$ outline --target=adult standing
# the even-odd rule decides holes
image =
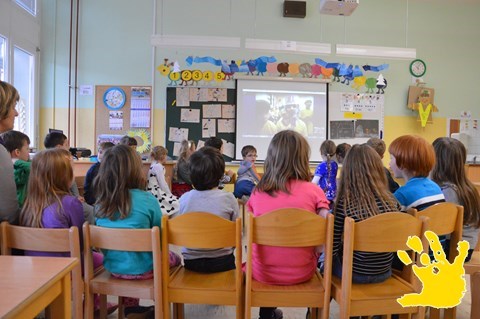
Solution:
[[[5,147],[3,140],[0,135],[0,221],[6,220],[12,223],[17,223],[18,219],[18,203],[16,195],[16,187],[14,177],[14,170],[11,158],[9,153]],[[13,86],[6,82],[0,81],[0,133],[4,133],[13,129],[15,117],[19,115],[15,108],[19,98],[18,92]]]

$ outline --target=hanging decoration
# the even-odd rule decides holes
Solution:
[[[388,70],[389,64],[375,65],[365,65],[361,66],[336,62],[328,62],[318,58],[314,58],[314,63],[304,62],[300,63],[284,62],[278,62],[274,56],[261,56],[255,59],[229,60],[217,59],[209,56],[201,57],[188,56],[185,60],[188,68],[182,69],[177,61],[171,62],[166,57],[163,64],[157,67],[157,69],[161,75],[167,77],[170,81],[169,86],[197,86],[202,82],[207,85],[213,81],[217,83],[234,79],[234,74],[239,73],[244,73],[245,75],[260,76],[269,75],[267,76],[314,78],[330,79],[333,83],[337,83],[351,86],[357,90],[365,89],[367,93],[383,94],[387,86],[387,81],[382,74],[377,75],[373,74]],[[206,63],[218,68],[215,70],[209,70],[203,71],[193,68],[193,64],[204,64]]]
[[[418,111],[418,120],[423,128],[427,126],[425,125],[433,123],[432,112],[438,112],[438,109],[434,103],[434,89],[418,86],[410,86],[408,96],[408,108],[413,111]]]
[[[136,138],[138,145],[136,149],[140,154],[146,153],[146,152],[150,151],[151,145],[151,141],[150,134],[147,130],[141,129],[137,130],[131,130],[127,132],[128,136]],[[142,141],[140,142],[142,143],[138,143],[138,140]]]

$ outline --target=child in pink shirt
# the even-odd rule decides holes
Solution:
[[[298,208],[308,210],[315,214],[320,214],[325,217],[328,213],[329,203],[322,189],[311,183],[309,164],[310,148],[304,137],[298,133],[290,130],[286,130],[278,133],[274,136],[269,146],[264,166],[265,172],[246,205],[254,216],[259,216],[278,209],[287,208]],[[301,283],[310,280],[315,273],[318,257],[318,253],[314,247],[304,247],[296,248],[253,245],[252,249],[252,264],[253,276],[256,280],[264,283],[280,285],[289,285]],[[280,309],[261,307],[260,312],[260,319],[283,318]]]

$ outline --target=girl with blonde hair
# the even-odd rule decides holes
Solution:
[[[328,213],[329,203],[322,189],[310,182],[310,171],[309,166],[310,148],[305,138],[297,132],[290,130],[286,130],[275,134],[268,148],[267,155],[264,165],[264,175],[254,190],[247,204],[248,209],[256,216],[260,216],[274,210],[285,208],[300,208],[325,217]],[[254,245],[252,254],[253,274],[254,279],[268,284],[291,285],[305,282],[311,279],[316,270],[318,254],[314,247],[307,247],[291,248]],[[279,309],[261,307],[260,312],[260,319],[282,318],[282,313]]]
[[[14,170],[11,159],[10,152],[7,151],[4,142],[0,135],[0,176],[2,177],[0,183],[0,201],[1,205],[0,214],[0,221],[5,220],[9,221],[11,223],[18,223],[18,202],[16,194],[16,186],[14,176]],[[19,93],[13,86],[6,82],[0,80],[0,133],[4,133],[13,129],[15,117],[19,115],[16,109],[16,105],[19,100]]]
[[[28,184],[27,195],[23,208],[20,215],[20,225],[29,227],[44,228],[69,228],[73,226],[78,227],[80,238],[82,238],[82,226],[85,220],[82,203],[73,195],[69,191],[74,179],[71,161],[72,157],[71,153],[66,150],[59,148],[54,148],[42,151],[36,154],[32,161]],[[68,252],[64,253],[29,251],[25,251],[25,255],[32,256],[69,256]],[[101,267],[103,262],[103,256],[99,253],[93,252],[93,265],[95,269]],[[117,305],[108,303],[107,310],[109,314],[117,309]],[[95,299],[95,308],[98,313],[99,310],[99,301],[98,296]]]
[[[344,159],[334,212],[333,274],[341,278],[342,274],[342,264],[343,246],[342,241],[345,218],[350,217],[358,222],[386,212],[400,212],[400,206],[394,196],[388,190],[386,177],[381,159],[374,149],[367,145],[353,145]],[[391,268],[393,257],[393,253],[377,253],[354,251],[352,279],[353,283],[370,283],[381,282],[391,277]]]

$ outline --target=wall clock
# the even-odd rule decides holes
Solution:
[[[416,59],[412,61],[410,65],[410,71],[411,75],[415,77],[419,77],[423,76],[426,72],[426,64],[423,60],[419,59]]]
[[[122,108],[125,104],[126,100],[126,95],[123,89],[122,89],[118,87],[112,87],[108,89],[107,89],[105,93],[104,92],[103,101],[105,106],[110,109],[115,110]]]

